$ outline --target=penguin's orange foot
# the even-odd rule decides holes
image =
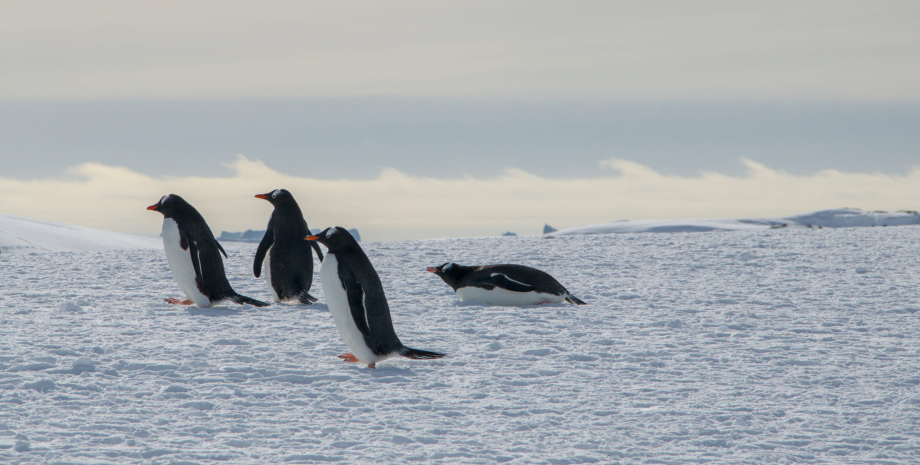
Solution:
[[[359,362],[359,358],[358,360],[352,353],[347,353],[345,354],[339,355],[338,358],[340,358],[347,362]]]
[[[371,369],[375,369],[376,368],[375,363],[371,363],[366,366]]]
[[[188,299],[181,300],[176,298],[166,298],[168,299],[164,299],[167,303],[175,305],[193,305],[194,302]]]

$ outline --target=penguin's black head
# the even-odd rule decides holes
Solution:
[[[182,197],[174,194],[167,194],[160,199],[156,204],[147,207],[147,210],[157,211],[164,215],[164,217],[172,217],[177,212],[189,205]]]
[[[464,267],[455,263],[449,262],[436,267],[428,267],[426,271],[433,273],[442,278],[447,284],[456,289],[456,285],[465,274]]]
[[[255,197],[269,201],[273,205],[277,205],[288,202],[293,201],[293,197],[290,192],[285,189],[276,189],[272,191],[265,194],[261,194],[255,195]]]
[[[304,240],[316,241],[326,246],[331,253],[344,249],[355,247],[360,248],[357,242],[351,234],[343,227],[337,226],[335,227],[327,228],[321,232],[315,235],[307,236]]]

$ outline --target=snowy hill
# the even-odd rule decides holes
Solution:
[[[158,238],[105,231],[10,215],[0,214],[0,253],[59,252],[83,252],[134,249],[162,249],[162,241]]]
[[[856,209],[832,209],[784,218],[758,219],[675,220],[622,221],[604,224],[577,227],[548,233],[545,237],[555,237],[574,234],[596,234],[650,232],[661,233],[688,232],[729,231],[778,229],[826,228],[890,226],[920,224],[920,213],[913,211],[885,212],[868,212]]]
[[[167,305],[162,298],[180,296],[161,249],[57,254],[2,254],[0,265],[0,413],[0,463],[188,464],[319,463],[540,463],[819,463],[886,464],[917,463],[920,456],[920,293],[920,227],[726,231],[719,234],[566,235],[550,242],[538,236],[362,243],[383,282],[398,336],[411,347],[447,352],[447,358],[430,361],[390,359],[373,370],[336,358],[347,350],[336,330],[317,276],[312,293],[320,299],[316,305],[238,306],[204,309]],[[466,264],[519,263],[549,271],[588,306],[491,307],[460,301],[449,287],[424,269],[449,261]],[[265,281],[251,276],[255,244],[227,243],[227,274],[235,290],[258,299],[270,298]]]

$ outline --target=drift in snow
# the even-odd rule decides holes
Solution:
[[[374,369],[376,363],[396,355],[414,359],[429,359],[442,358],[445,354],[409,348],[403,345],[395,333],[388,305],[379,276],[367,256],[350,233],[342,227],[326,228],[317,235],[307,236],[306,240],[320,242],[329,249],[321,267],[320,276],[326,301],[338,330],[351,352],[338,356],[349,362],[362,362]]]
[[[171,298],[165,300],[169,303],[179,305],[195,305],[205,308],[230,300],[240,304],[250,304],[261,308],[269,304],[239,294],[234,291],[227,280],[220,252],[226,257],[226,253],[214,237],[212,232],[200,213],[180,196],[173,194],[167,194],[157,203],[146,208],[164,214],[162,235],[168,262],[172,273],[177,283],[188,299],[182,300]]]
[[[427,271],[435,274],[452,287],[462,301],[473,300],[496,306],[520,306],[567,302],[580,305],[586,304],[568,291],[554,278],[543,271],[522,265],[506,264],[479,266],[464,266],[453,263],[446,263],[438,267],[428,267]]]
[[[311,233],[300,208],[290,192],[284,189],[277,189],[268,193],[254,196],[266,200],[274,206],[266,231],[257,249],[253,265],[253,274],[258,278],[263,271],[274,300],[278,302],[298,301],[304,304],[311,304],[317,301],[316,297],[309,294],[313,279],[313,261],[311,246],[315,251],[320,262],[324,259],[318,242],[306,242],[302,239]]]

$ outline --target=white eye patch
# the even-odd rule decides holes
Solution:
[[[337,231],[337,229],[335,228],[330,228],[326,235],[327,239],[328,238],[332,237]]]
[[[167,194],[162,197],[161,198],[158,203],[161,205],[171,196],[171,194]]]
[[[449,263],[443,267],[442,271],[445,272],[452,268],[453,264],[454,263]]]
[[[272,194],[272,198],[276,198],[281,192],[281,189],[276,189]]]

